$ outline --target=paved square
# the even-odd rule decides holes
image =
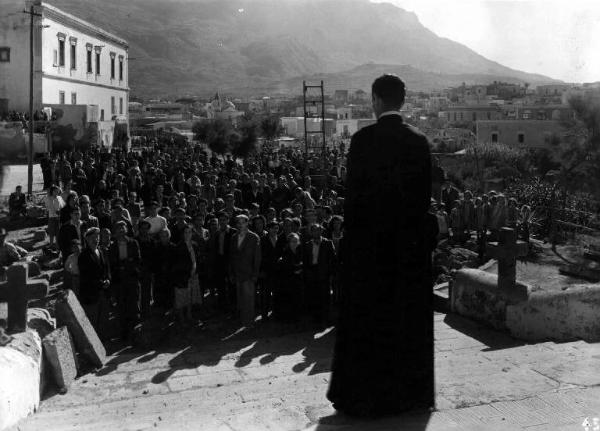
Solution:
[[[67,394],[54,396],[44,401],[39,412],[19,425],[20,430],[188,430],[275,430],[362,431],[400,429],[405,430],[581,430],[584,419],[600,416],[600,389],[597,385],[600,366],[600,346],[581,342],[524,344],[506,335],[453,315],[435,314],[436,348],[437,411],[429,415],[410,415],[373,421],[358,421],[336,415],[325,397],[328,384],[331,354],[335,333],[333,328],[318,333],[298,332],[270,323],[249,332],[231,333],[233,329],[211,324],[171,348],[160,352],[125,350],[109,357],[106,366],[94,374],[89,374],[77,379]]]

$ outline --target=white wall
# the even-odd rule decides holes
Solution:
[[[115,105],[116,111],[115,115],[126,117],[128,116],[127,104],[128,100],[128,93],[123,90],[98,87],[78,83],[68,82],[54,79],[45,76],[42,80],[42,85],[43,101],[44,105],[53,104],[59,104],[59,91],[65,91],[65,104],[71,105],[71,93],[76,92],[76,105],[98,105],[98,118],[101,119],[101,110],[104,110],[104,121],[111,120],[112,116],[111,111],[111,97],[115,97]],[[119,98],[123,98],[123,114],[119,115]]]
[[[0,62],[0,99],[8,99],[8,109],[27,113],[29,109],[29,77],[30,63],[29,59],[30,47],[30,20],[29,15],[23,13],[26,3],[22,0],[0,0],[0,47],[10,47],[10,62]],[[41,29],[37,25],[34,29],[34,52],[38,49]],[[39,82],[34,83],[35,99],[39,100],[40,89]],[[40,70],[39,57],[34,64],[34,70]]]

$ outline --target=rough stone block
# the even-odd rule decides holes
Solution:
[[[67,391],[71,384],[77,376],[77,360],[74,345],[66,326],[62,326],[49,334],[42,341],[45,355],[50,367],[59,391],[63,393]]]
[[[35,331],[28,331],[16,334],[6,347],[0,347],[0,429],[8,428],[37,410],[40,402],[40,379],[42,359],[41,339]]]
[[[92,325],[87,317],[85,312],[74,293],[68,289],[56,303],[56,312],[57,320],[59,325],[66,325],[72,335],[77,351],[89,359],[93,366],[102,367],[106,360],[106,352],[104,347]]]
[[[29,328],[37,331],[41,338],[43,338],[51,332],[56,329],[56,323],[55,319],[51,317],[49,312],[45,309],[41,308],[28,308],[27,313],[27,325]]]

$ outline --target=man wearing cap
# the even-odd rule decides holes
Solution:
[[[106,334],[105,330],[108,319],[109,303],[109,294],[108,290],[110,286],[109,266],[105,254],[98,248],[100,229],[94,227],[87,230],[84,235],[86,244],[78,259],[78,264],[80,276],[80,291],[79,298],[88,318],[92,324],[101,339],[106,339]]]

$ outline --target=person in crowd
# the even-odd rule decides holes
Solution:
[[[124,341],[130,341],[132,337],[134,328],[138,322],[139,316],[139,308],[140,286],[139,282],[141,258],[139,246],[138,242],[134,239],[127,236],[128,232],[128,228],[127,223],[123,220],[119,220],[114,224],[113,233],[114,240],[109,248],[109,261],[111,272],[111,276],[113,287],[117,300],[121,339]]]
[[[508,205],[506,209],[506,226],[513,229],[516,229],[518,224],[519,218],[519,209],[517,206],[517,202],[515,198],[510,198],[508,201]]]
[[[213,270],[214,282],[218,297],[218,305],[221,310],[233,311],[233,304],[236,297],[233,293],[232,282],[229,277],[229,265],[231,246],[231,239],[237,231],[229,225],[229,215],[225,212],[219,212],[217,215],[219,227],[214,236],[213,248],[212,252],[214,255],[213,262],[214,266]]]
[[[305,295],[307,312],[310,314],[316,324],[321,325],[329,323],[329,319],[331,296],[331,283],[335,268],[335,250],[332,241],[322,236],[323,230],[321,225],[315,223],[309,226],[310,238],[304,243],[303,262],[305,285]]]
[[[0,228],[0,276],[3,277],[8,266],[24,258],[27,254],[27,250],[24,249],[11,242],[6,241],[8,234],[5,228]]]
[[[146,217],[147,218],[143,219],[149,223],[151,227],[149,232],[151,236],[156,236],[160,232],[164,231],[168,227],[166,218],[163,217],[158,214],[159,203],[156,201],[151,201],[146,207]]]
[[[253,217],[252,216],[251,221],[250,230],[255,233],[261,238],[268,234],[265,228],[266,226],[266,220],[264,216],[260,215],[257,215]]]
[[[201,305],[202,301],[197,265],[198,247],[192,240],[193,234],[192,226],[185,224],[180,241],[174,248],[174,255],[172,273],[174,288],[174,298],[173,302],[176,316],[178,321],[181,326],[185,326],[192,323],[192,304]]]
[[[183,238],[183,232],[188,226],[189,222],[189,218],[187,217],[184,208],[178,207],[173,211],[174,219],[169,226],[169,230],[171,231],[171,241],[177,245]]]
[[[53,185],[48,189],[48,193],[44,198],[44,204],[48,212],[48,224],[47,231],[49,239],[49,246],[53,249],[56,245],[56,238],[58,234],[61,223],[60,222],[60,210],[64,207],[65,203],[60,195],[60,188]]]
[[[99,239],[99,247],[105,254],[108,258],[108,253],[110,246],[112,242],[112,233],[110,229],[106,228],[100,228]]]
[[[142,318],[146,318],[150,314],[152,301],[152,295],[154,280],[155,269],[157,264],[156,259],[156,245],[149,232],[151,227],[149,222],[142,220],[138,226],[138,233],[136,239],[139,245],[141,261],[140,264],[140,312]]]
[[[70,191],[65,200],[65,205],[61,209],[59,213],[60,221],[61,225],[69,221],[70,219],[70,215],[73,209],[78,206],[78,194],[74,191]]]
[[[519,218],[520,222],[520,233],[521,231],[523,241],[529,242],[530,238],[530,227],[532,215],[531,207],[528,205],[522,205]]]
[[[297,322],[300,316],[301,306],[303,302],[303,287],[304,283],[303,264],[303,258],[300,245],[300,238],[298,234],[292,232],[287,235],[287,243],[282,251],[281,256],[278,261],[278,285],[274,287],[273,298],[273,315],[276,320],[287,322]]]
[[[171,242],[171,233],[166,227],[157,234],[157,241],[155,249],[155,264],[153,297],[154,301],[153,305],[159,314],[164,314],[169,312],[173,305],[174,294],[172,278],[174,255],[174,249],[175,245]]]
[[[61,226],[58,235],[58,245],[62,255],[63,263],[64,264],[71,253],[71,242],[75,239],[81,242],[83,238],[84,231],[82,230],[83,226],[83,222],[80,220],[81,216],[81,212],[79,206],[71,207],[70,216],[70,220]]]
[[[491,198],[491,205],[490,226],[491,238],[495,241],[497,241],[499,237],[499,233],[500,229],[506,225],[506,218],[507,212],[505,196],[501,195],[496,195]]]
[[[99,222],[98,218],[90,214],[91,208],[90,199],[88,195],[81,195],[79,199],[79,203],[81,214],[81,220],[83,224],[83,232],[92,227],[99,227]]]
[[[19,185],[15,187],[15,192],[11,193],[9,197],[9,216],[12,218],[16,218],[21,217],[26,215],[26,197],[24,193],[22,193],[22,187],[23,186]]]
[[[79,284],[80,286],[79,271],[78,261],[81,251],[81,242],[77,239],[73,239],[71,242],[71,253],[65,262],[64,269],[64,273],[63,290],[71,289],[79,298]]]
[[[440,203],[437,208],[436,215],[438,222],[438,227],[439,235],[438,240],[449,239],[449,230],[450,222],[448,214],[446,211],[445,205],[444,203]]]
[[[464,224],[463,226],[464,219],[462,216],[462,204],[460,200],[456,200],[453,204],[452,209],[450,215],[450,220],[451,238],[453,244],[461,244],[463,240]]]
[[[273,307],[273,293],[276,287],[279,283],[278,270],[278,262],[282,254],[283,249],[278,239],[279,229],[279,224],[274,220],[267,223],[267,234],[261,237],[261,265],[259,277],[260,303],[260,307],[262,319],[266,320],[270,317],[269,314]]]
[[[95,203],[94,207],[94,211],[93,215],[98,219],[98,227],[101,229],[107,229],[112,230],[112,225],[111,214],[107,211],[106,206],[106,201],[103,199],[98,199]]]
[[[142,215],[142,204],[138,200],[137,191],[130,191],[128,197],[128,202],[125,208],[128,212],[131,218],[131,222],[134,227],[136,227]]]
[[[236,218],[236,224],[237,232],[231,236],[229,269],[230,275],[230,279],[236,286],[237,310],[241,318],[242,324],[249,326],[253,324],[255,317],[255,300],[256,286],[258,279],[260,269],[261,255],[260,238],[257,234],[249,230],[249,224],[248,217],[244,215],[238,215]]]
[[[106,329],[107,327],[110,303],[109,297],[110,279],[110,274],[108,260],[103,252],[99,247],[99,237],[100,229],[94,227],[87,230],[84,235],[86,246],[82,251],[78,259],[78,264],[80,276],[80,285],[79,298],[88,318],[101,339],[106,340],[108,336]]]

